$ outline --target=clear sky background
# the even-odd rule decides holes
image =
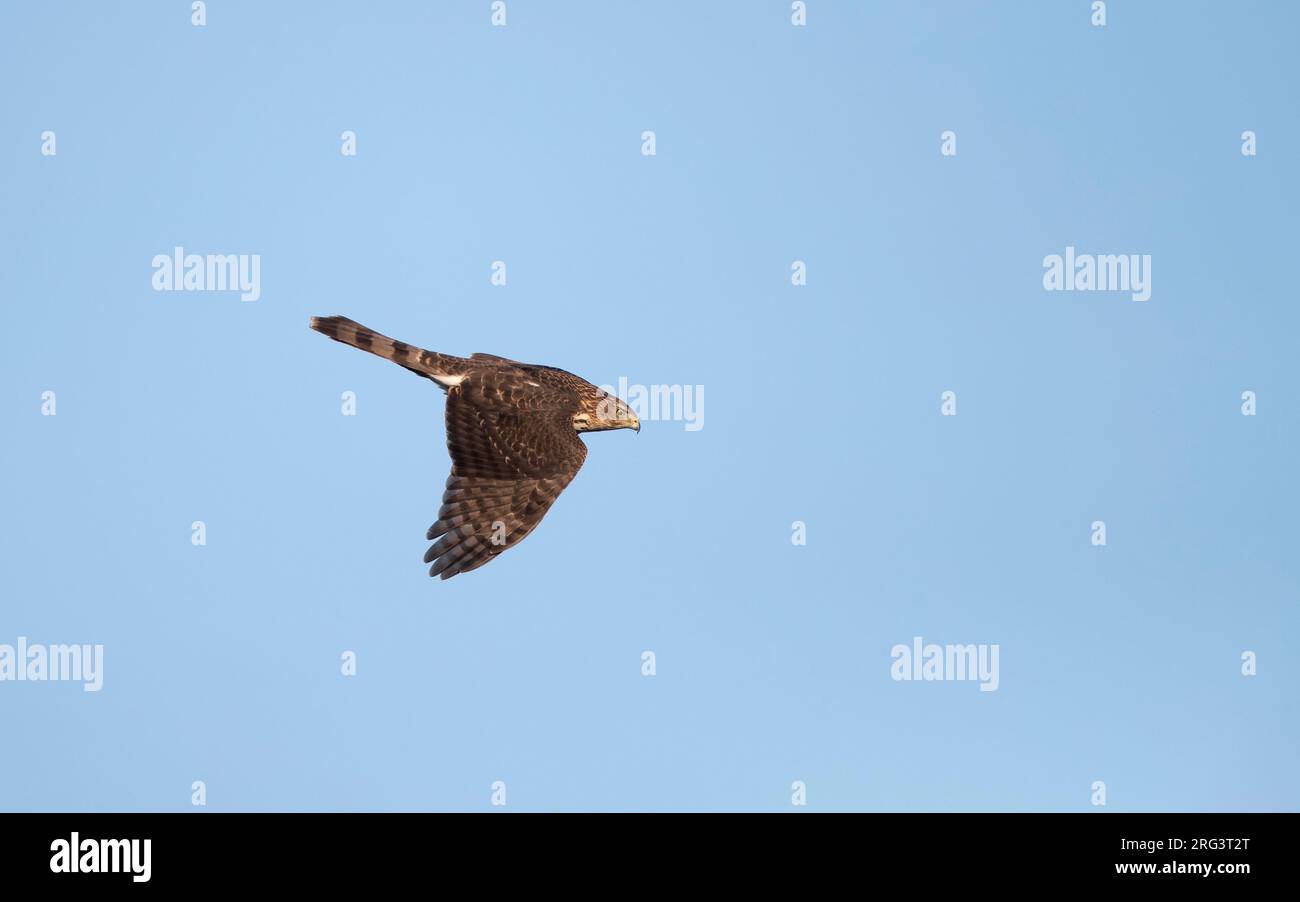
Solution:
[[[1288,3],[1110,2],[1106,28],[1090,26],[1089,2],[809,3],[807,27],[793,27],[785,0],[645,4],[508,0],[508,26],[492,27],[489,3],[262,3],[212,0],[206,27],[192,27],[188,2],[6,3],[0,10],[0,291],[8,337],[1,359],[0,643],[103,643],[103,691],[68,683],[0,683],[0,809],[191,810],[191,783],[206,781],[208,810],[490,810],[490,784],[505,780],[509,810],[791,809],[791,782],[805,782],[809,810],[1098,810],[1091,783],[1105,781],[1108,810],[1298,809],[1297,427],[1298,7]],[[448,472],[441,393],[430,382],[308,330],[310,315],[343,314],[413,344],[455,354],[483,351],[565,368],[596,382],[705,386],[704,429],[667,421],[590,437],[587,465],[532,537],[482,570],[441,583],[420,562]],[[151,259],[180,245],[190,252],[261,254],[262,297],[152,291]],[[1042,258],[1065,250],[1152,255],[1153,296],[1044,291]],[[998,643],[1001,684],[892,681],[890,648],[917,635],[936,643]],[[490,285],[491,261],[507,262],[508,286]],[[807,262],[807,286],[790,285],[791,261]],[[957,156],[940,155],[942,131],[957,132]],[[41,416],[41,392],[57,392],[57,416]],[[56,132],[57,156],[40,155],[42,131]],[[1091,545],[1092,521],[1106,521],[1108,545]],[[342,131],[357,133],[357,156],[340,154]],[[340,415],[342,392],[357,393],[357,416]],[[357,653],[357,676],[340,675],[343,651]],[[1258,156],[1240,153],[1245,129],[1257,132]],[[958,416],[940,416],[946,390],[957,392]],[[207,523],[207,546],[191,545],[192,521]],[[657,676],[641,676],[642,651],[657,654]],[[1258,416],[1240,414],[1245,390],[1257,392]],[[640,153],[645,129],[657,132],[657,156]],[[1258,676],[1240,674],[1246,650],[1258,655]],[[793,521],[807,523],[807,546],[791,544]]]

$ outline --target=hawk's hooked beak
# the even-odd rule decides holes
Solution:
[[[629,428],[638,433],[640,429],[640,421],[638,416],[632,407],[624,401],[616,399],[617,406],[616,411],[617,422],[619,426],[615,428]]]

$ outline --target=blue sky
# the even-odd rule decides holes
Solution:
[[[809,3],[806,27],[792,26],[789,2],[619,4],[507,0],[507,26],[492,27],[490,3],[221,3],[195,28],[186,3],[22,3],[0,10],[0,223],[8,342],[0,363],[3,597],[0,642],[103,644],[102,691],[66,682],[0,682],[0,810],[191,810],[191,784],[205,781],[208,810],[491,810],[491,784],[507,784],[507,810],[1295,810],[1298,674],[1295,235],[1298,10],[1286,3],[1110,2],[1105,28],[1090,25],[1089,2]],[[343,314],[413,344],[455,354],[483,351],[566,368],[597,383],[705,386],[704,429],[666,420],[588,438],[587,465],[534,534],[487,568],[441,583],[420,562],[448,469],[440,391],[402,369],[309,332],[310,315]],[[179,245],[196,254],[260,254],[262,296],[153,291],[151,260]],[[1070,246],[1082,253],[1152,255],[1152,296],[1043,290],[1043,258]],[[1000,647],[1000,686],[891,680],[891,648],[913,640]],[[489,283],[494,260],[507,262],[508,285]],[[956,392],[957,416],[940,415],[942,392]],[[791,285],[792,261],[806,261],[807,285]],[[356,392],[357,415],[340,415],[342,392]],[[1257,416],[1241,415],[1242,392],[1256,392]],[[793,781],[805,783],[807,808],[791,806]],[[339,673],[344,650],[356,652],[357,675]],[[1257,133],[1257,156],[1241,154],[1244,130]],[[206,523],[207,545],[190,544],[193,521]],[[656,676],[641,676],[643,651],[656,653]]]

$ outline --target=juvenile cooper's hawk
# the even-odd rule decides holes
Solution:
[[[639,419],[626,403],[567,371],[479,353],[463,358],[424,350],[384,336],[345,317],[312,317],[310,327],[333,339],[381,356],[437,383],[447,392],[446,431],[452,466],[436,521],[428,530],[427,539],[438,539],[423,556],[432,576],[449,577],[478,568],[528,536],[584,463],[587,450],[578,433],[625,428],[639,430]]]

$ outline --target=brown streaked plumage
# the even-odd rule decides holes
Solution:
[[[385,358],[437,383],[447,391],[446,418],[447,445],[453,463],[436,521],[428,530],[427,539],[436,540],[423,559],[432,564],[429,575],[444,579],[476,569],[525,538],[534,529],[583,464],[587,450],[578,433],[624,428],[639,430],[639,419],[623,401],[567,371],[479,353],[464,358],[432,352],[389,338],[344,317],[312,317],[310,327],[331,338]]]

